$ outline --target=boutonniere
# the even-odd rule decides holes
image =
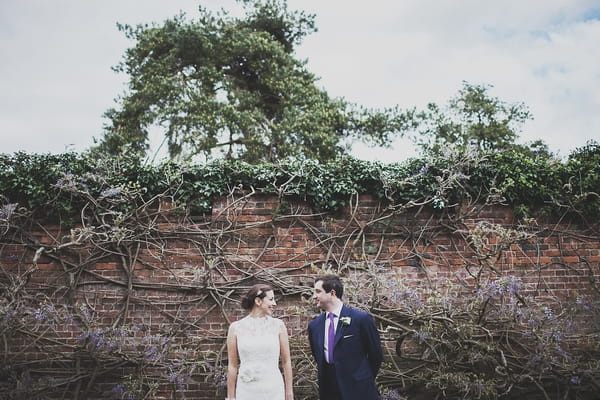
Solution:
[[[351,322],[351,317],[341,317],[340,319],[342,323],[342,326],[350,326]]]

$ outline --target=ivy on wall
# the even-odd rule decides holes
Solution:
[[[24,207],[36,216],[70,223],[82,205],[81,199],[70,196],[64,187],[83,188],[92,196],[102,196],[107,189],[121,190],[131,186],[142,189],[146,200],[162,194],[168,196],[190,213],[198,215],[210,212],[213,200],[228,193],[235,188],[285,196],[297,196],[311,203],[317,210],[334,212],[348,205],[349,195],[368,193],[385,200],[391,205],[416,206],[419,201],[433,201],[433,206],[440,209],[452,207],[468,199],[478,199],[483,202],[490,201],[490,196],[513,207],[520,217],[549,216],[560,217],[569,216],[592,225],[600,214],[600,144],[591,142],[562,160],[513,151],[494,153],[445,152],[388,164],[345,158],[324,164],[311,160],[287,160],[278,164],[217,161],[206,164],[179,164],[169,161],[156,165],[146,164],[136,158],[110,158],[98,160],[84,154],[66,153],[57,155],[16,153],[12,155],[0,154],[0,193],[3,203]]]

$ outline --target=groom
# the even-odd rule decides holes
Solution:
[[[318,372],[319,396],[321,400],[378,400],[379,396],[375,383],[375,378],[381,365],[383,357],[379,334],[371,316],[365,312],[347,307],[342,303],[343,285],[339,277],[331,274],[316,278],[314,285],[313,299],[324,312],[309,323],[308,328],[309,340],[313,356],[317,364]]]

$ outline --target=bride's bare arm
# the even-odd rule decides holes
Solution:
[[[237,347],[237,338],[230,325],[228,332],[227,339],[228,366],[227,371],[227,399],[235,399],[236,395],[236,384],[239,366],[238,352]]]
[[[293,400],[293,376],[289,343],[289,339],[287,329],[282,321],[281,328],[279,335],[280,347],[280,352],[283,371],[284,378],[285,394],[285,400]]]

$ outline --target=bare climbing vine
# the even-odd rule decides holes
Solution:
[[[328,271],[342,275],[347,285],[347,302],[371,312],[380,330],[387,356],[378,380],[384,399],[517,399],[589,399],[600,390],[599,337],[600,294],[598,262],[585,259],[584,243],[598,243],[597,231],[570,227],[562,221],[551,225],[529,217],[510,224],[493,216],[493,210],[506,210],[504,194],[496,188],[482,189],[478,196],[455,197],[469,182],[468,169],[484,160],[462,153],[428,179],[430,191],[415,197],[398,196],[398,191],[413,187],[431,171],[426,167],[400,181],[380,171],[382,198],[349,192],[342,211],[313,206],[301,195],[306,189],[305,171],[280,166],[288,177],[282,181],[265,175],[271,191],[232,183],[221,197],[211,215],[192,215],[189,205],[192,199],[177,197],[173,186],[185,184],[174,175],[163,192],[148,197],[144,185],[128,180],[116,186],[100,174],[63,175],[54,186],[60,198],[70,197],[80,204],[77,218],[67,227],[42,221],[25,207],[5,201],[0,212],[0,394],[6,399],[77,399],[222,398],[226,363],[224,342],[227,324],[240,316],[238,297],[256,281],[271,283],[281,300],[279,315],[290,328],[297,399],[316,399],[315,370],[303,330],[315,312],[309,299],[314,276]],[[578,279],[573,290],[563,286],[565,294],[558,296],[549,269]],[[555,246],[556,257],[545,256],[548,246]]]

